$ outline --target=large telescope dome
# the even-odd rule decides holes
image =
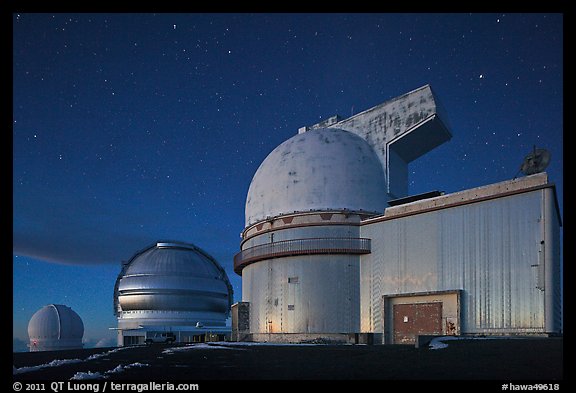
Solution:
[[[350,132],[333,128],[323,128],[312,130],[296,135],[282,143],[269,154],[259,167],[250,184],[245,207],[246,227],[263,220],[280,215],[301,212],[329,210],[345,210],[367,213],[382,213],[387,205],[386,178],[382,165],[373,149],[366,140]]]
[[[117,289],[115,296],[116,312],[137,311],[168,311],[220,313],[223,315],[228,314],[232,299],[232,288],[224,269],[209,255],[194,245],[177,242],[157,242],[156,244],[135,255],[125,266],[117,282]]]
[[[204,339],[206,334],[215,334],[222,339],[231,330],[226,325],[233,299],[233,289],[225,271],[219,263],[206,252],[192,244],[173,241],[159,241],[138,252],[128,262],[123,262],[121,271],[116,281],[114,292],[114,311],[118,321],[118,345],[128,345],[143,344],[149,341],[169,339],[176,342],[190,342]]]

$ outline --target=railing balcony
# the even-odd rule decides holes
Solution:
[[[366,254],[371,252],[371,241],[367,238],[308,238],[304,239],[297,239],[274,242],[259,245],[242,250],[234,256],[234,271],[240,275],[243,268],[252,263],[262,260],[289,256],[302,255],[325,254]]]

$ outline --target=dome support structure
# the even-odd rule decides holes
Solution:
[[[386,191],[390,200],[408,196],[408,164],[451,139],[450,125],[441,103],[428,84],[345,119],[335,116],[311,126],[301,127],[298,132],[303,133],[320,128],[335,128],[345,130],[357,135],[366,140],[374,150],[385,170],[387,186]]]

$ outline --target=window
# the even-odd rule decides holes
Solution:
[[[294,284],[299,283],[299,277],[288,277],[288,283],[290,283]]]

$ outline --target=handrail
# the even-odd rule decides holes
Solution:
[[[367,238],[307,238],[280,241],[262,244],[245,249],[241,251],[234,256],[234,270],[237,274],[241,274],[242,269],[250,264],[261,260],[282,257],[298,255],[325,254],[365,254],[371,252],[371,241]]]

